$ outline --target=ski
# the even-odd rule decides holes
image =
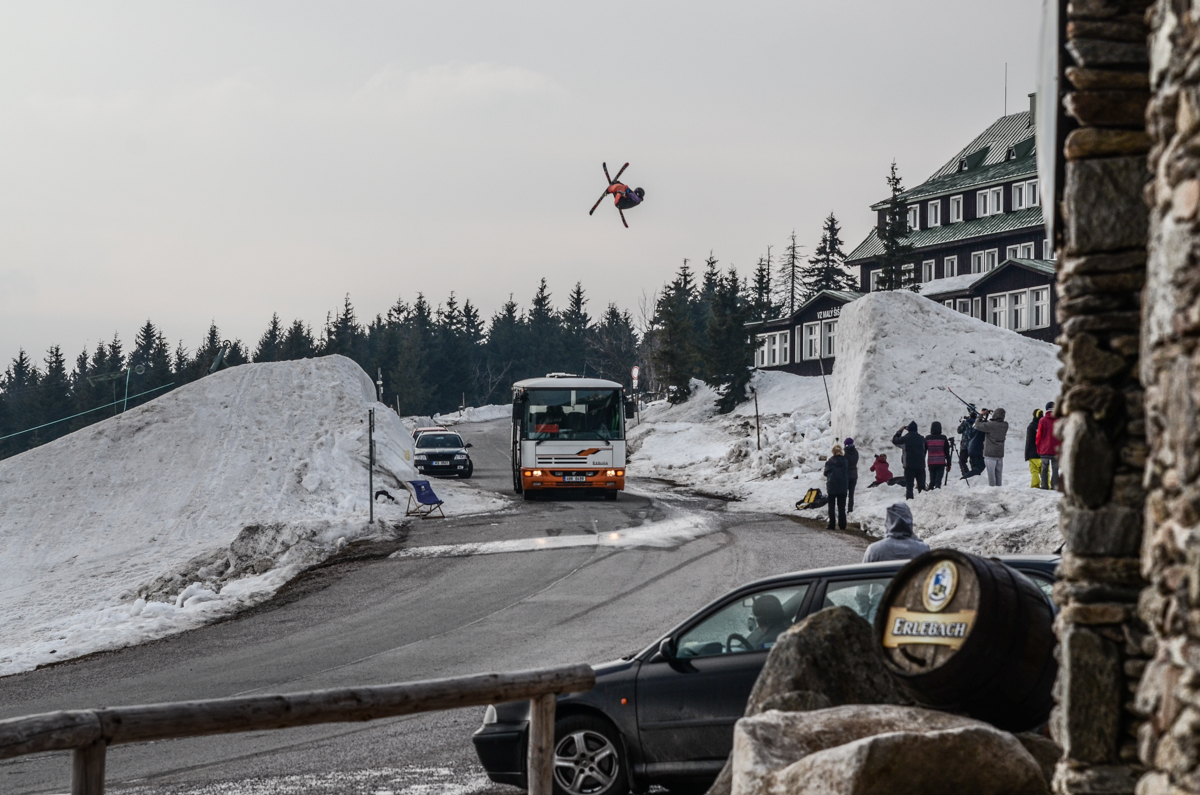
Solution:
[[[618,206],[618,211],[625,228],[630,228],[626,220],[622,210]]]
[[[617,173],[616,177],[610,180],[610,184],[616,183],[620,178],[623,172],[629,165],[628,161],[621,168]],[[606,177],[607,175],[607,170],[605,167]]]
[[[599,205],[609,193],[606,190],[593,206],[589,212],[589,215],[592,215]]]
[[[603,171],[604,169],[605,176],[610,186],[614,181],[609,175],[606,163],[602,163]]]

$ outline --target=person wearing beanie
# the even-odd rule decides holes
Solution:
[[[1061,444],[1054,434],[1054,429],[1056,422],[1053,402],[1047,402],[1044,415],[1039,422],[1035,439],[1036,449],[1041,459],[1040,476],[1040,486],[1044,489],[1057,489],[1059,477],[1059,466],[1058,457]]]
[[[1041,409],[1034,409],[1032,419],[1026,430],[1025,453],[1025,459],[1028,463],[1031,476],[1031,487],[1036,488],[1040,487],[1041,458],[1036,445],[1036,435],[1043,412]]]
[[[886,454],[877,454],[875,458],[874,462],[869,469],[875,476],[874,482],[869,485],[868,488],[875,487],[884,484],[889,484],[893,477],[888,464]]]
[[[825,464],[824,471],[827,485],[829,521],[827,527],[828,531],[835,529],[835,517],[837,521],[837,529],[845,530],[847,525],[846,512],[846,500],[849,484],[848,465],[841,446],[835,444],[832,448],[832,454]]]
[[[896,503],[888,508],[885,523],[886,533],[884,538],[869,545],[864,554],[863,563],[893,560],[909,560],[929,550],[929,546],[914,535],[913,528],[913,519],[909,507],[904,503]]]
[[[1005,420],[1006,413],[1004,408],[998,408],[988,417],[982,418],[975,423],[975,430],[984,434],[983,456],[988,478],[989,486],[1002,486],[1004,446],[1009,425]]]
[[[914,499],[914,483],[919,491],[925,491],[925,438],[919,434],[917,423],[913,421],[895,433],[891,443],[902,449],[902,456],[901,460],[906,490],[906,499]]]
[[[846,438],[844,441],[844,454],[847,461],[849,473],[849,480],[846,513],[852,513],[854,509],[854,497],[858,476],[857,467],[859,459],[859,454],[852,438]]]
[[[939,489],[942,485],[942,479],[949,462],[949,443],[947,437],[943,434],[940,422],[935,421],[931,423],[930,435],[925,438],[925,446],[929,471],[929,489]]]

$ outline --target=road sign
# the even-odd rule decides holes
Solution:
[[[632,383],[632,389],[636,390],[638,386],[638,381],[640,370],[639,366],[635,366],[631,369]]]

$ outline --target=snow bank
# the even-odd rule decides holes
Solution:
[[[432,419],[434,424],[447,425],[481,422],[511,418],[512,406],[492,404],[478,407],[469,407],[463,410],[446,414],[437,414]]]
[[[821,377],[799,377],[776,371],[756,371],[752,383],[759,397],[760,431],[756,434],[752,400],[725,416],[716,414],[714,391],[695,381],[693,398],[683,404],[653,403],[643,413],[643,424],[630,430],[630,474],[664,481],[730,500],[728,510],[766,511],[825,520],[825,510],[797,512],[794,505],[809,487],[825,489],[823,467],[833,444],[851,435],[861,450],[855,511],[849,518],[871,535],[882,535],[887,506],[905,499],[902,486],[866,488],[874,479],[868,469],[875,453],[887,452],[897,475],[900,450],[890,445],[893,432],[915,418],[924,434],[932,420],[939,420],[951,436],[964,407],[940,387],[947,384],[982,408],[1004,406],[1011,417],[1005,462],[1007,487],[988,489],[985,477],[963,482],[955,466],[944,489],[917,495],[910,503],[918,533],[935,546],[949,546],[983,554],[1053,552],[1062,543],[1057,527],[1058,493],[1029,488],[1028,470],[1023,458],[1025,416],[1058,392],[1056,348],[961,316],[911,292],[867,296],[843,308],[839,330],[841,355],[828,383],[833,409],[831,413]]]
[[[1057,347],[972,319],[917,294],[904,291],[870,294],[843,307],[838,327],[839,351],[830,389],[834,395],[832,425],[836,438],[852,437],[862,451],[888,449],[894,432],[915,419],[922,434],[928,434],[931,421],[940,421],[947,436],[953,435],[966,409],[945,387],[981,408],[1005,408],[1010,427],[1005,446],[1005,459],[1011,470],[1023,463],[1025,430],[1034,409],[1042,407],[1059,393]],[[894,474],[900,475],[897,456],[889,455]]]
[[[377,525],[367,525],[367,409],[376,406],[377,486],[402,494],[399,478],[413,479],[411,438],[394,412],[374,402],[374,386],[358,365],[339,355],[320,359],[239,366],[201,379],[147,404],[0,463],[0,676],[95,651],[121,647],[193,627],[264,599],[301,570],[329,556],[350,541],[392,531],[403,519],[402,507],[377,504]],[[436,487],[450,513],[499,507],[473,490],[439,482]]]

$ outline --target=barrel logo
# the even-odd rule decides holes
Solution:
[[[896,648],[902,645],[917,644],[944,645],[956,650],[962,646],[970,632],[976,617],[976,610],[964,610],[952,613],[935,614],[915,612],[900,607],[891,607],[882,645],[886,648]]]
[[[943,560],[932,568],[926,578],[922,591],[922,601],[926,609],[933,613],[939,612],[945,608],[953,597],[958,583],[958,573],[955,564],[949,560]]]

